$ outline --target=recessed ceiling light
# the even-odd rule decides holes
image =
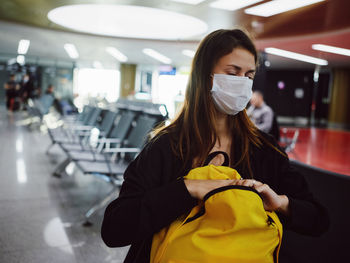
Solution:
[[[187,56],[193,58],[195,54],[195,51],[186,49],[187,50],[183,50],[182,53],[182,54]]]
[[[16,59],[17,63],[21,65],[24,65],[25,63],[25,56],[21,55],[18,55]]]
[[[117,49],[113,47],[108,47],[106,48],[106,52],[107,52],[116,59],[121,62],[126,62],[128,60],[127,56],[126,56],[121,52]]]
[[[184,3],[193,5],[197,5],[198,4],[205,1],[206,0],[171,0],[171,1]]]
[[[172,62],[173,61],[169,58],[152,49],[146,48],[144,50],[143,48],[143,53],[161,62],[165,64],[171,64]]]
[[[208,27],[206,23],[194,17],[174,12],[154,8],[126,5],[112,5],[90,4],[84,5],[72,5],[59,7],[52,10],[48,13],[48,18],[53,22],[67,28],[82,32],[108,36],[134,38],[149,39],[158,39],[175,40],[188,38],[205,33]]]
[[[22,54],[22,55],[26,54],[29,48],[30,42],[30,40],[27,40],[23,39],[19,41],[18,49],[17,53],[18,51],[18,54]]]
[[[240,9],[244,7],[249,6],[256,3],[263,1],[261,0],[249,0],[241,1],[223,0],[220,0],[210,3],[210,7],[221,9],[228,10],[232,11]]]
[[[328,65],[328,61],[321,59],[305,55],[297,53],[284,50],[276,48],[265,48],[265,51],[266,53],[280,56],[306,62],[323,66]]]
[[[246,9],[245,8],[245,13],[252,15],[267,17],[275,15],[281,13],[285,12],[302,7],[316,3],[321,2],[326,0],[274,0],[269,2],[256,6]]]
[[[311,46],[313,47],[312,48],[316,50],[332,53],[341,55],[350,56],[350,49],[346,49],[332,46],[321,44],[315,44]]]
[[[73,59],[77,59],[79,56],[79,54],[74,44],[68,43],[67,42],[64,46],[64,48],[69,56],[69,57]]]

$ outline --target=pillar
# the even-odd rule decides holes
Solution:
[[[125,98],[129,96],[129,95],[133,95],[135,90],[135,83],[136,69],[136,65],[134,64],[121,64],[120,71],[121,76],[120,95],[121,98]]]
[[[334,69],[333,71],[332,94],[330,104],[329,116],[328,120],[331,127],[342,128],[350,128],[350,69]]]

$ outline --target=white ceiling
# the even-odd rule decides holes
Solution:
[[[60,64],[64,63],[73,64],[73,60],[69,58],[63,47],[65,43],[73,43],[77,48],[80,56],[75,65],[82,67],[92,67],[93,60],[98,60],[107,68],[115,68],[118,62],[105,51],[106,46],[114,46],[129,58],[128,62],[143,65],[158,65],[159,63],[143,53],[142,49],[151,48],[169,57],[173,62],[173,66],[189,66],[192,59],[182,54],[182,49],[190,49],[195,50],[204,34],[192,38],[188,40],[176,41],[169,41],[134,39],[95,36],[87,34],[48,29],[31,26],[21,23],[8,22],[0,19],[0,62],[16,56],[19,39],[29,39],[31,43],[26,58],[27,62],[43,64]],[[336,45],[342,43],[344,48],[350,48],[350,27],[334,32],[294,37],[296,36],[270,39],[259,39],[255,42],[260,50],[266,47],[271,46],[322,58],[329,59],[329,67],[350,65],[350,57],[321,53],[311,49],[311,45],[317,41]],[[194,16],[208,23],[208,33],[219,28],[233,28],[239,19],[233,12],[210,8],[205,3],[195,6],[168,1],[153,1],[118,1],[127,4],[138,4],[145,3],[145,6],[161,8]],[[273,68],[314,68],[313,64],[304,63],[271,55],[267,55]]]
[[[18,43],[20,39],[28,39],[31,41],[27,56],[27,61],[32,60],[36,60],[40,63],[48,60],[61,62],[73,62],[66,53],[63,47],[64,43],[74,43],[78,50],[80,57],[77,63],[83,66],[92,66],[92,62],[95,60],[101,61],[105,67],[112,67],[118,62],[105,51],[106,46],[112,46],[116,47],[128,57],[128,63],[145,64],[157,65],[159,63],[146,55],[142,51],[143,48],[152,48],[168,56],[173,61],[175,66],[189,65],[192,59],[182,54],[182,49],[191,49],[195,50],[198,44],[198,41],[161,41],[149,40],[127,39],[95,36],[83,34],[56,31],[28,26],[5,22],[0,22],[0,31],[2,36],[0,42],[0,56],[8,58],[8,55],[14,57],[17,53]]]

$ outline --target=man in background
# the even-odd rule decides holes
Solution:
[[[247,109],[247,113],[250,118],[252,121],[257,127],[259,129],[274,136],[278,141],[279,137],[279,131],[277,121],[273,111],[265,102],[264,99],[263,94],[261,91],[255,90],[257,91],[254,91],[251,99],[249,108]]]

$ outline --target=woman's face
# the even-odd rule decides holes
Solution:
[[[244,76],[253,79],[255,75],[256,69],[254,55],[247,50],[243,48],[235,48],[232,52],[220,58],[217,63],[214,67],[212,74],[223,74],[239,76],[244,77]]]

